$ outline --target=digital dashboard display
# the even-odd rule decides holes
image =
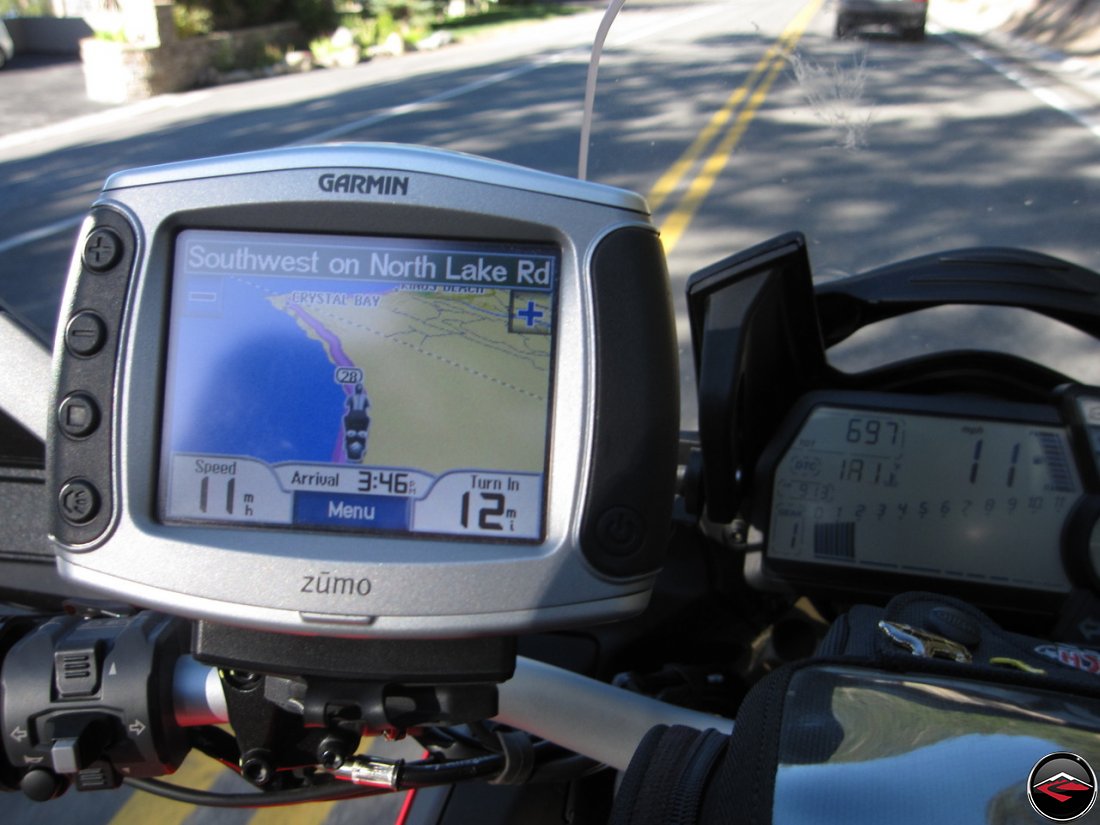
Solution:
[[[188,229],[176,237],[160,474],[160,516],[167,522],[274,525],[296,528],[448,535],[538,541],[543,534],[555,310],[561,256],[556,246],[375,237],[314,235]]]
[[[1061,528],[1082,490],[1065,429],[1059,427],[919,414],[819,406],[807,417],[775,471],[768,558],[1061,592],[1070,589],[1060,558]]]

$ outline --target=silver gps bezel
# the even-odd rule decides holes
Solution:
[[[652,574],[617,580],[597,572],[579,551],[581,522],[592,451],[595,326],[592,292],[586,276],[597,244],[610,233],[625,226],[651,229],[644,200],[632,193],[457,154],[386,144],[295,148],[139,170],[111,177],[96,205],[123,213],[137,232],[137,257],[122,325],[115,383],[111,455],[114,513],[104,536],[83,547],[61,547],[59,567],[65,577],[136,602],[191,616],[269,629],[331,635],[392,637],[455,636],[528,630],[615,618],[637,612],[648,599]],[[179,229],[195,226],[306,232],[327,231],[309,221],[310,204],[329,212],[335,204],[366,216],[361,234],[394,234],[398,215],[405,235],[551,243],[561,249],[544,541],[533,544],[354,535],[294,530],[165,524],[156,519],[163,374],[172,238]],[[321,191],[317,177],[324,172],[409,176],[408,195]],[[349,592],[302,592],[309,579],[357,583]],[[75,272],[70,280],[61,314],[73,311]]]

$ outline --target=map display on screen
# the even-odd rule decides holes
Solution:
[[[189,229],[178,234],[175,250],[161,463],[161,516],[167,521],[280,525],[297,528],[464,535],[512,540],[537,540],[542,536],[555,305],[561,253],[554,246],[415,239]]]

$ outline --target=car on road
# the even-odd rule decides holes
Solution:
[[[837,38],[844,38],[855,29],[869,25],[885,25],[896,29],[904,39],[919,40],[924,38],[928,6],[927,0],[837,0],[837,13],[834,33]]]
[[[14,43],[2,19],[0,19],[0,68],[3,68],[6,64],[14,55]]]

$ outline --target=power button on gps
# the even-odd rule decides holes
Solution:
[[[77,526],[86,524],[95,518],[100,508],[100,497],[98,491],[91,483],[81,479],[77,479],[66,482],[61,488],[58,501],[60,512],[64,520],[72,525]]]
[[[598,520],[596,531],[598,539],[604,550],[613,555],[626,555],[635,551],[641,546],[644,538],[644,523],[641,517],[632,509],[625,507],[613,507],[605,512]]]

